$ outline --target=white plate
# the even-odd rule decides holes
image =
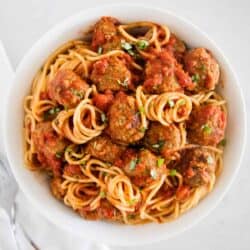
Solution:
[[[210,212],[218,203],[228,189],[239,168],[243,152],[246,139],[246,119],[245,108],[240,86],[232,69],[223,54],[209,38],[195,26],[174,14],[164,10],[142,5],[120,4],[110,5],[100,6],[96,8],[85,10],[71,17],[55,27],[47,33],[34,45],[23,59],[18,68],[6,107],[5,124],[5,141],[7,153],[15,176],[22,190],[41,213],[58,226],[87,239],[114,245],[135,245],[144,244],[169,238],[189,228]],[[71,210],[55,199],[51,194],[45,179],[40,174],[31,172],[25,169],[23,162],[22,129],[23,119],[23,101],[24,97],[29,91],[31,87],[31,81],[37,71],[51,52],[61,44],[73,38],[79,37],[84,29],[88,29],[99,17],[105,15],[109,15],[114,16],[123,22],[146,20],[167,24],[171,30],[179,36],[189,45],[193,47],[203,46],[212,51],[221,66],[225,87],[222,92],[228,103],[228,112],[229,110],[227,133],[228,142],[226,147],[224,161],[225,166],[221,176],[218,180],[212,193],[207,196],[197,207],[192,209],[178,219],[170,223],[164,224],[149,224],[137,226],[127,226],[97,221],[96,222],[84,220]]]

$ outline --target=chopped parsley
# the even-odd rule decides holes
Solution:
[[[158,143],[152,145],[152,148],[156,149],[160,149],[159,150],[164,146],[165,142],[164,140],[159,140]]]
[[[208,124],[204,124],[204,126],[203,124],[201,128],[206,135],[210,135],[212,133],[212,129]]]
[[[143,133],[145,132],[147,128],[143,127],[142,127],[138,130]]]
[[[136,166],[140,161],[140,159],[138,158],[134,159],[130,162],[129,170],[133,170],[137,167]]]
[[[215,162],[214,161],[213,157],[209,155],[207,158],[207,162],[210,166],[211,165]]]
[[[160,167],[163,165],[165,160],[163,159],[165,158],[158,158],[157,161],[157,166]]]
[[[195,73],[197,74],[194,74],[191,78],[193,82],[198,83],[200,81],[200,77],[199,74]]]
[[[97,51],[100,56],[101,53],[102,55],[103,49],[100,45],[98,48],[98,51]]]
[[[104,124],[105,123],[107,122],[107,118],[105,114],[106,113],[101,113],[101,120]]]
[[[121,41],[121,46],[123,50],[124,50],[130,55],[135,58],[135,59],[139,57],[139,55],[135,49],[135,46],[133,44],[129,43],[124,40]]]
[[[186,101],[183,99],[182,98],[179,102],[180,107],[181,106],[186,104]]]
[[[85,160],[80,163],[81,166],[85,166],[86,162]]]
[[[128,203],[130,206],[134,205],[137,201],[137,199],[133,198],[135,199],[130,200]]]
[[[122,81],[118,79],[117,82],[117,83],[123,87],[128,88],[129,80],[127,77],[124,81]]]
[[[177,172],[177,170],[175,169],[171,169],[169,173],[169,175],[173,177],[174,176],[176,176]]]
[[[157,173],[155,169],[151,169],[150,171],[150,175],[152,178],[152,179],[156,180],[157,178]]]
[[[69,145],[65,150],[65,152],[71,152],[72,150],[72,149]]]
[[[139,111],[141,114],[145,114],[145,110],[143,106],[141,106],[139,107]]]
[[[175,106],[175,102],[172,100],[168,100],[168,104],[170,108],[173,108]]]
[[[206,70],[206,66],[203,64],[201,64],[198,69],[199,69],[203,72],[207,71]]]
[[[102,192],[101,190],[100,195],[101,198],[105,198],[106,196],[106,194],[103,190]]]
[[[221,146],[225,147],[226,145],[226,139],[225,138],[223,139],[219,142],[219,146]]]
[[[63,155],[63,152],[56,152],[55,156],[57,157],[55,158],[61,159]]]
[[[137,48],[141,50],[145,50],[149,45],[149,42],[146,40],[139,40],[136,44]]]
[[[46,120],[53,119],[61,110],[61,108],[57,106],[58,107],[54,107],[50,109],[45,112],[44,113],[44,120]]]
[[[124,40],[121,41],[121,46],[124,50],[128,51],[133,49],[133,48],[132,44],[129,43]]]
[[[70,89],[72,94],[80,98],[81,99],[84,97],[82,92],[77,90],[73,88]]]

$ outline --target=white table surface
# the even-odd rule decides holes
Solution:
[[[207,1],[197,0],[154,0],[144,1],[137,0],[137,2],[147,2],[157,6],[171,10],[195,23],[209,35],[225,53],[237,73],[246,98],[247,110],[249,113],[250,105],[250,83],[249,79],[250,65],[250,17],[249,13],[250,7],[250,1],[246,0],[240,0],[236,1],[228,0],[211,0]],[[144,247],[139,248],[145,250],[153,249],[218,250],[225,249],[229,250],[238,249],[236,250],[250,249],[250,168],[248,165],[250,157],[247,151],[239,174],[227,195],[217,208],[205,219],[189,231],[167,241]],[[112,0],[90,0],[92,1],[81,0],[0,0],[0,38],[3,42],[6,48],[12,64],[16,67],[24,54],[37,39],[52,26],[59,21],[83,8],[95,6],[100,3],[119,2]],[[127,2],[135,2],[135,0],[127,0]],[[246,146],[248,151],[250,143]]]

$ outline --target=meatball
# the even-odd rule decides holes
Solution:
[[[91,211],[88,209],[84,208],[78,211],[80,215],[86,219],[93,220],[105,220],[116,221],[120,221],[122,220],[122,216],[120,211],[116,208],[109,202],[106,200],[101,200],[100,205],[96,210],[92,211]]]
[[[142,125],[141,124],[140,115],[136,105],[136,101],[134,97],[126,95],[124,92],[120,92],[116,95],[112,104],[109,109],[108,114],[108,125],[107,132],[113,140],[121,144],[126,144],[133,143],[140,140],[144,135],[145,131],[141,130]]]
[[[94,50],[98,50],[99,47],[102,47],[107,44],[113,43],[118,34],[117,26],[119,23],[120,22],[116,19],[112,17],[108,17],[104,16],[95,24],[93,34],[92,41],[91,45]]]
[[[106,90],[110,90],[114,91],[125,90],[132,88],[133,88],[132,81],[132,75],[130,71],[127,67],[126,65],[125,58],[124,60],[114,56],[112,57],[104,58],[94,63],[93,68],[91,75],[91,79],[96,85],[98,90],[102,92]]]
[[[226,114],[221,107],[212,104],[208,104],[198,108],[192,112],[187,128],[188,133],[187,134],[189,142],[196,144],[205,145],[216,146],[224,137],[226,125]]]
[[[51,191],[52,193],[57,199],[62,200],[66,193],[66,190],[62,188],[62,184],[63,180],[61,178],[57,177],[55,178],[53,178],[50,182]]]
[[[92,100],[93,100],[93,104],[98,108],[104,112],[107,112],[108,109],[111,104],[112,104],[114,97],[112,93],[112,91],[108,90],[107,90],[102,94],[103,93],[99,93],[95,94]]]
[[[58,71],[55,77],[48,85],[48,91],[49,97],[53,100],[55,100],[60,104],[69,108],[74,107],[80,102],[89,86],[88,84],[75,73],[71,70],[67,69],[63,69]]]
[[[138,186],[141,187],[145,186],[153,181],[161,178],[162,174],[164,174],[166,170],[166,166],[164,163],[163,159],[158,157],[149,151],[150,150],[145,149],[138,151],[132,149],[128,149],[123,155],[121,159],[116,162],[117,166],[122,168],[126,174],[130,177],[133,183]]]
[[[184,60],[185,68],[189,74],[192,78],[193,82],[197,83],[196,84],[195,90],[196,92],[204,90],[213,90],[218,83],[220,74],[220,71],[219,66],[217,62],[213,57],[209,51],[204,48],[197,48],[189,51],[185,56]]]
[[[146,132],[146,134],[144,138],[144,143],[151,151],[162,154],[163,156],[167,158],[174,150],[180,147],[181,141],[181,136],[180,131],[176,126],[172,124],[168,126],[164,126],[157,122],[152,122],[149,128]]]
[[[169,41],[166,46],[166,49],[175,57],[178,62],[182,63],[183,61],[184,55],[186,51],[186,48],[185,43],[173,34],[171,34],[170,37]]]
[[[214,155],[208,150],[201,147],[197,147],[199,148],[188,149],[184,152],[181,158],[181,160],[177,167],[177,168],[183,176],[184,184],[185,184],[190,187],[198,187],[207,183],[208,183],[209,179],[209,174],[215,172],[216,165],[216,161]]]
[[[93,139],[89,142],[88,143],[85,150],[86,153],[89,154],[94,157],[103,161],[109,162],[112,163],[118,158],[121,156],[125,149],[125,147],[123,146],[118,145],[112,142],[110,138],[104,134]]]
[[[195,86],[188,74],[184,72],[181,65],[177,63],[176,59],[166,50],[156,54],[154,58],[147,61],[146,65],[145,74],[145,80],[143,85],[146,92],[154,94],[160,94],[164,92],[176,92],[174,91],[182,92],[184,88],[191,89]]]
[[[53,129],[50,122],[41,122],[43,123],[38,123],[35,129],[32,133],[32,139],[34,143],[35,150],[37,154],[37,160],[39,161],[43,168],[48,169],[46,170],[51,170],[54,176],[60,176],[63,163],[63,154],[65,149],[68,144],[67,140],[66,140],[57,134],[56,133]]]
[[[84,177],[83,172],[82,173],[80,165],[71,164],[67,164],[64,166],[63,175],[65,176],[77,178],[81,178]]]

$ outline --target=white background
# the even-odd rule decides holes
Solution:
[[[249,112],[250,104],[250,22],[250,1],[246,0],[231,1],[221,0],[211,0],[207,1],[197,0],[161,0],[152,0],[146,2],[173,11],[179,15],[184,17],[197,25],[209,35],[224,52],[238,75],[241,86],[244,92],[247,106],[247,112]],[[228,250],[235,249],[239,250],[250,249],[250,171],[248,151],[250,143],[248,143],[244,160],[238,176],[227,195],[217,208],[205,219],[192,229],[168,241],[140,248],[144,250],[154,249],[217,250],[225,249]],[[0,38],[4,44],[13,66],[16,67],[24,54],[40,36],[55,24],[64,18],[84,8],[96,6],[103,3],[118,2],[109,0],[8,0],[0,0]],[[137,2],[145,3],[146,1],[137,0]],[[135,0],[125,0],[128,2],[135,2]],[[240,123],[237,129],[241,129]]]

